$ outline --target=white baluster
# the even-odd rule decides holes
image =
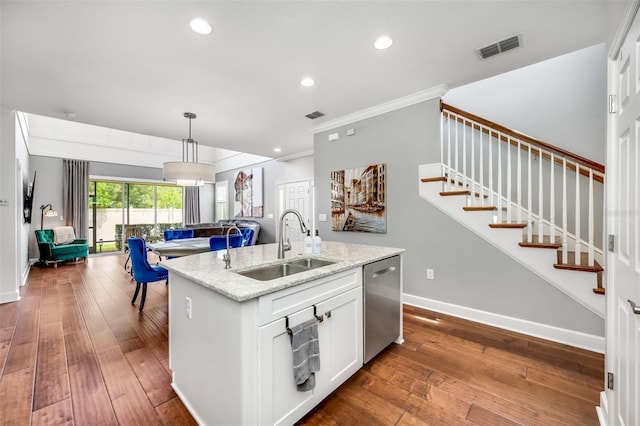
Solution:
[[[460,125],[458,121],[460,117],[456,117],[455,137],[454,152],[454,161],[455,175],[453,176],[454,182],[453,181],[454,189],[452,190],[456,191],[460,188],[458,187],[459,179],[459,131]]]
[[[473,122],[471,124],[471,164],[470,183],[471,181],[470,189],[472,194],[471,199],[471,205],[476,205],[475,198],[473,195],[476,186],[475,182],[475,126]]]
[[[580,214],[581,210],[580,203],[580,165],[576,162],[575,169],[576,176],[575,199],[575,264],[580,265],[581,263],[581,245]]]
[[[507,223],[512,223],[512,193],[511,195],[512,187],[512,182],[511,157],[511,140],[509,136],[507,136],[506,146],[507,150],[507,162],[506,181],[507,201]]]
[[[567,228],[567,193],[566,170],[566,158],[563,158],[562,168],[563,170],[563,176],[562,209],[562,264],[568,264],[568,251]]]
[[[543,170],[542,165],[543,161],[543,157],[541,149],[538,149],[538,175],[539,173],[538,182],[538,205],[539,210],[538,227],[537,238],[539,243],[543,243],[544,233],[544,226],[543,191]]]
[[[550,214],[550,242],[555,243],[556,230],[555,221],[555,198],[556,194],[554,178],[555,174],[555,162],[554,155],[551,151],[550,156],[550,208],[549,206]]]
[[[497,180],[498,180],[497,185],[498,185],[497,192],[497,213],[500,220],[498,221],[502,222],[502,169],[501,141],[501,133],[497,131],[497,141],[496,145],[498,153],[497,160],[498,173]]]
[[[450,180],[452,179],[451,164],[451,132],[452,134],[451,127],[451,114],[449,114],[449,120],[447,132],[448,133],[447,138],[447,161],[446,186],[446,191],[451,191],[450,184]]]
[[[489,205],[494,205],[494,197],[493,176],[493,162],[492,149],[493,151],[492,144],[492,134],[491,129],[488,129],[488,152],[489,172],[488,176],[489,182]]]
[[[594,215],[593,182],[593,169],[589,168],[589,200],[588,227],[588,266],[594,266],[595,262],[594,255]]]
[[[522,220],[522,214],[521,216],[522,208],[522,188],[522,171],[521,160],[522,156],[521,151],[521,141],[517,139],[517,148],[516,152],[517,156],[517,178],[516,183],[517,187],[516,194],[516,202],[517,206],[516,215],[516,222],[521,224]],[[528,207],[530,210],[530,203]]]
[[[484,202],[484,167],[483,160],[484,156],[483,151],[483,133],[482,128],[479,124],[479,156],[480,154],[479,162],[480,172],[479,170],[480,196],[480,201],[481,205],[485,205]]]
[[[533,232],[533,218],[532,195],[532,146],[528,143],[528,164],[527,171],[528,169],[527,180],[527,197],[528,195],[527,204],[528,211],[527,228],[527,242],[530,243],[532,242]]]
[[[467,124],[466,119],[463,119],[462,129],[463,133],[462,160],[462,168],[463,184],[461,189],[467,189],[467,157],[466,153],[467,149]]]

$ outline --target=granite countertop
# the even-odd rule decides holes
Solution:
[[[226,251],[209,252],[162,261],[160,265],[174,273],[239,302],[249,300],[270,293],[310,281],[402,253],[405,249],[397,248],[323,241],[321,254],[303,254],[303,243],[293,243],[290,251],[285,252],[285,259],[277,259],[277,244],[263,244],[240,248],[231,249],[231,269],[224,269],[223,255]],[[332,261],[337,263],[269,281],[260,281],[237,274],[257,266],[267,266],[298,259],[308,257]]]

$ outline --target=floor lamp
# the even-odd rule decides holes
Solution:
[[[42,231],[43,227],[44,216],[51,217],[56,216],[58,215],[57,211],[53,210],[52,208],[52,204],[46,204],[48,205],[44,205],[40,206],[41,212],[41,229]],[[49,210],[45,211],[45,208],[46,210],[48,206]]]

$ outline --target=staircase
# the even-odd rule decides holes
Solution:
[[[605,318],[605,303],[603,277],[604,166],[441,102],[441,162],[419,166],[419,193],[421,197],[474,232],[601,317]]]

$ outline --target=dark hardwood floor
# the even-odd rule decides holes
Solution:
[[[161,283],[150,285],[143,314],[130,304],[134,283],[123,269],[124,256],[91,257],[87,263],[61,265],[57,268],[32,268],[19,301],[0,305],[0,425],[114,424],[129,425],[191,425],[196,423],[170,387],[171,376],[168,363],[167,287]],[[307,425],[441,425],[464,424],[495,425],[586,425],[598,423],[595,411],[603,385],[603,355],[593,353],[411,307],[404,306],[404,345],[392,345],[356,374],[299,423]]]

